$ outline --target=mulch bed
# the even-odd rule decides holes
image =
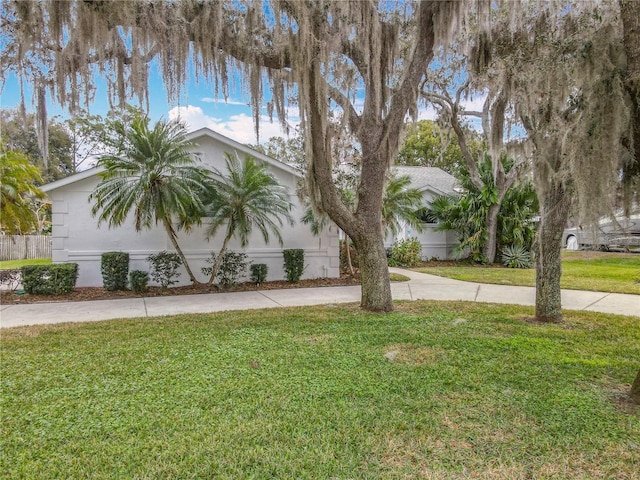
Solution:
[[[16,294],[12,292],[4,291],[0,292],[0,304],[24,304],[48,302],[67,302],[118,299],[145,297],[204,294],[279,289],[287,289],[312,287],[360,285],[360,278],[351,276],[343,276],[339,278],[307,279],[293,284],[286,281],[271,281],[256,285],[250,282],[238,284],[227,289],[221,289],[215,286],[199,285],[193,285],[163,289],[159,287],[150,287],[143,295],[128,291],[107,291],[103,288],[97,287],[88,287],[76,288],[72,293],[61,295],[44,295]]]

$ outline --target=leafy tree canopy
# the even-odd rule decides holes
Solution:
[[[44,193],[36,186],[42,181],[38,168],[31,164],[24,153],[6,149],[0,142],[0,225],[3,233],[12,234],[26,234],[38,229],[38,221],[36,201],[44,197]]]
[[[452,174],[465,162],[456,138],[449,129],[443,128],[434,121],[430,120],[422,120],[409,125],[404,143],[397,157],[396,164],[401,165],[438,167]],[[480,156],[485,147],[479,135],[467,127],[467,132],[469,148],[474,156]]]
[[[21,115],[16,110],[2,109],[0,113],[0,129],[5,146],[10,150],[24,154],[29,161],[39,169],[42,183],[48,183],[74,173],[73,141],[64,123],[55,118],[48,120],[48,148],[49,156],[46,165],[42,154],[36,128],[36,116],[32,114]]]

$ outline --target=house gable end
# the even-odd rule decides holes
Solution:
[[[249,147],[211,130],[207,128],[203,128],[187,134],[187,138],[195,143],[199,145],[198,139],[208,138],[223,145],[222,150],[231,152],[235,151],[250,155],[274,168],[294,176],[298,178],[302,177],[302,173],[296,168],[265,155]],[[101,167],[94,167],[78,173],[44,185],[40,188],[46,193],[48,193],[71,184],[78,182],[97,175],[105,169]],[[194,150],[200,154],[198,147]]]

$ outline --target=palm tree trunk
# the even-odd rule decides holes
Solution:
[[[169,237],[174,248],[180,257],[192,283],[194,285],[200,284],[193,273],[184,254],[182,250],[178,244],[175,232],[170,222],[171,221],[167,219],[163,219],[163,223],[166,231]]]
[[[485,226],[487,234],[487,240],[483,249],[483,254],[487,262],[491,264],[495,263],[496,259],[497,247],[498,216],[500,211],[501,202],[490,205],[485,222]]]
[[[354,270],[352,262],[350,247],[349,243],[350,239],[346,234],[345,236],[345,243],[347,262],[350,274],[352,277],[354,274]]]
[[[219,252],[215,262],[212,268],[212,272],[207,285],[211,286],[213,284],[221,265],[224,253],[226,252],[229,242],[233,234],[228,234],[225,238],[222,246]]]

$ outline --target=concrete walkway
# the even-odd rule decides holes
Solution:
[[[176,296],[75,302],[44,303],[0,306],[0,329],[27,325],[98,321],[121,318],[148,317],[189,313],[199,313],[311,305],[360,302],[360,286],[325,287]],[[483,284],[461,281],[395,268],[389,270],[410,277],[409,282],[395,282],[391,284],[392,293],[394,300],[455,300],[509,304],[535,305],[535,291],[533,287],[526,287]],[[636,295],[570,290],[562,290],[563,309],[583,310],[625,315],[640,316],[640,295]]]

